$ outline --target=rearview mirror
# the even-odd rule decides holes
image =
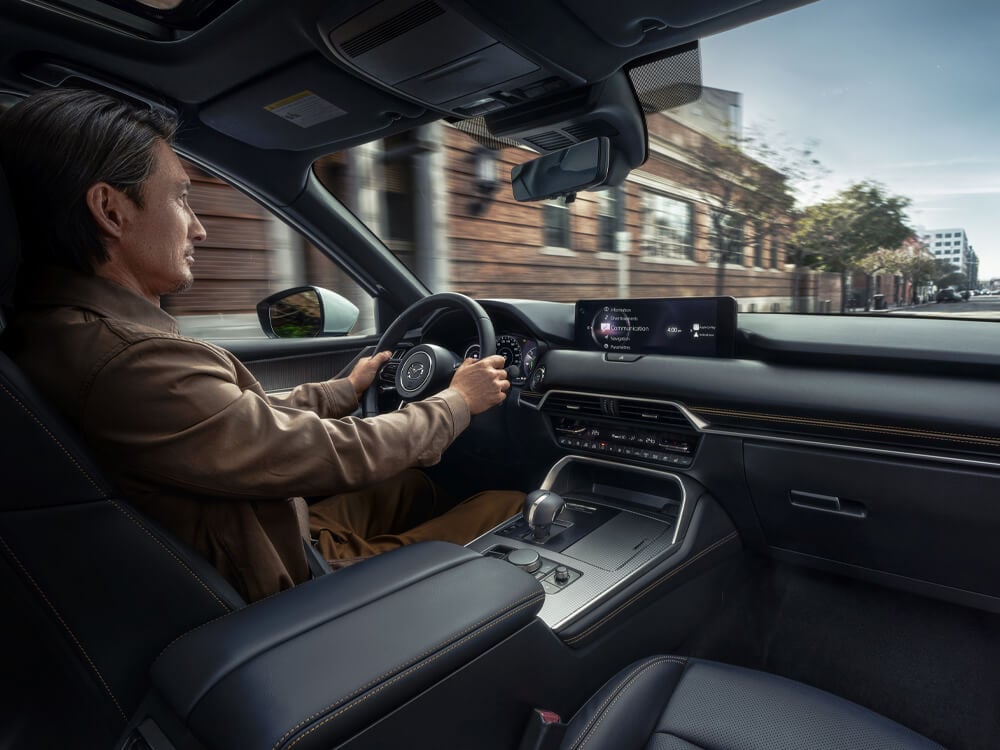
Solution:
[[[320,336],[340,336],[348,334],[359,317],[359,309],[351,302],[335,292],[316,286],[305,286],[281,291],[269,297],[257,304],[258,319],[265,334],[272,338],[300,338]]]
[[[536,201],[570,194],[602,185],[607,181],[610,167],[610,140],[606,137],[598,137],[543,156],[530,162],[515,166],[510,174],[514,198],[519,201]]]

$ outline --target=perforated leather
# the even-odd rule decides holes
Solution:
[[[629,667],[610,681],[573,718],[561,750],[772,750],[940,750],[941,746],[865,708],[809,686],[769,674],[718,663],[674,657],[657,657]]]

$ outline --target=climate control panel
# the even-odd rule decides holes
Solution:
[[[670,432],[646,430],[568,418],[558,418],[552,421],[556,442],[562,447],[576,451],[623,458],[657,465],[682,468],[691,466],[699,439],[698,435],[684,435]]]

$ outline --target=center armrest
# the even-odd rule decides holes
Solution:
[[[199,627],[168,646],[152,666],[152,684],[169,707],[208,748],[283,749],[327,748],[341,742],[501,641],[534,618],[545,596],[538,581],[508,563],[444,542],[429,542],[403,548],[309,582]]]

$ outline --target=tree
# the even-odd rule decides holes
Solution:
[[[794,215],[796,183],[817,177],[821,169],[812,154],[811,144],[799,149],[778,150],[759,135],[724,144],[701,135],[697,145],[689,150],[688,185],[702,194],[702,202],[709,206],[710,238],[713,250],[711,258],[716,264],[716,294],[724,294],[726,285],[726,263],[741,262],[747,226],[752,227],[757,241],[769,240],[772,252],[778,252],[783,236],[790,233]]]
[[[744,147],[756,161],[781,177],[781,185],[763,182],[758,193],[764,205],[758,204],[758,226],[765,232],[769,239],[773,253],[781,253],[784,263],[791,263],[793,267],[790,283],[790,298],[792,302],[792,312],[806,312],[800,292],[802,269],[808,267],[803,255],[793,243],[787,241],[794,233],[794,229],[802,215],[800,206],[811,201],[824,177],[829,174],[829,170],[815,157],[816,141],[808,140],[800,147],[787,147],[779,150],[771,144],[775,141],[758,132],[744,139]],[[776,140],[785,140],[781,135]]]
[[[830,199],[806,208],[797,224],[792,240],[805,261],[822,269],[841,273],[841,313],[846,312],[848,275],[862,258],[882,248],[896,248],[914,233],[907,223],[905,211],[910,202],[908,198],[888,194],[883,186],[871,181],[864,181],[850,185]]]

